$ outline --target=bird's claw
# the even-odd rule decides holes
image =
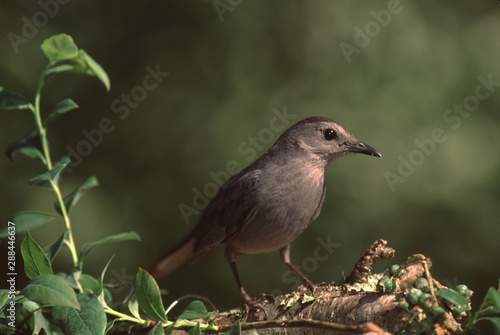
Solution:
[[[313,293],[314,293],[316,286],[317,285],[315,285],[310,281],[308,279],[304,278],[303,282],[303,286],[308,289]]]
[[[242,302],[243,300],[244,315],[249,316],[251,312],[260,311],[262,311],[266,318],[267,320],[267,314],[265,310],[262,306],[256,304],[262,300],[266,300],[273,304],[275,301],[275,297],[271,295],[268,295],[263,293],[257,297],[253,298],[252,298],[245,293],[246,294],[241,294]]]

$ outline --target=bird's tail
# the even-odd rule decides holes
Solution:
[[[157,278],[161,278],[167,276],[173,272],[183,264],[189,258],[193,255],[194,238],[194,234],[192,233],[188,235],[188,236],[172,249],[166,253],[164,257],[154,265],[150,268],[149,272],[153,277]]]

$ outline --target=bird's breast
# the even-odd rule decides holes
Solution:
[[[285,168],[273,170],[269,175],[264,174],[259,181],[258,191],[253,195],[258,198],[252,200],[258,204],[257,213],[251,222],[247,223],[242,231],[226,243],[241,254],[260,253],[277,250],[289,244],[303,232],[319,213],[324,196],[325,187],[324,178],[324,169],[313,168],[309,166],[300,166],[294,169]]]

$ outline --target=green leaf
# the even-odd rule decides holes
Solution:
[[[59,276],[47,274],[43,274],[33,278],[21,292],[25,296],[29,299],[34,301],[42,305],[64,306],[79,309],[80,307],[73,288],[67,283],[65,279]]]
[[[36,310],[40,308],[40,304],[37,303],[28,299],[27,299],[22,302],[23,308],[30,312],[34,312]]]
[[[30,229],[34,229],[47,222],[55,218],[56,216],[52,214],[48,213],[29,211],[24,212],[20,212],[13,215],[8,221],[15,224],[15,228],[16,234],[21,234],[26,232]],[[8,224],[0,233],[0,238],[4,238],[8,236]]]
[[[45,172],[35,177],[29,179],[27,182],[29,186],[35,186],[46,189],[52,190],[53,188],[51,183],[52,179],[49,172]]]
[[[49,173],[52,180],[57,180],[57,179],[59,175],[67,165],[71,162],[70,158],[66,156],[62,156],[60,160],[54,165],[52,169]]]
[[[478,311],[479,315],[488,314],[496,314],[500,313],[500,291],[497,291],[494,287],[490,287]]]
[[[0,289],[0,310],[6,305],[9,303],[10,303],[9,294],[9,290],[5,289]]]
[[[164,332],[165,335],[171,335],[175,329],[176,324],[175,322],[166,327],[165,331]]]
[[[106,305],[103,280],[107,269],[114,257],[114,255],[113,255],[106,264],[103,270],[99,276],[98,278],[99,290],[96,295],[97,295],[99,300],[103,305],[103,306],[107,306]]]
[[[241,333],[241,327],[240,322],[238,319],[226,332],[225,331],[223,335],[240,335]]]
[[[96,335],[105,334],[106,324],[106,314],[103,307],[97,298],[93,295],[89,296],[82,294],[78,294],[77,298],[81,307],[80,311],[74,308],[55,306],[52,311],[52,316],[55,322],[66,334],[81,335]]]
[[[78,49],[70,35],[61,34],[60,35],[54,36],[44,41],[42,45],[42,50],[46,55],[54,66],[48,69],[44,74],[44,79],[53,74],[64,72],[69,72],[82,74],[92,76],[96,76],[104,85],[109,92],[110,86],[110,81],[108,76],[104,69],[89,55],[82,49]],[[66,63],[56,65],[56,63],[61,61]]]
[[[84,244],[80,253],[80,259],[81,259],[90,252],[93,247],[119,242],[133,240],[141,241],[139,236],[136,232],[130,231],[132,232],[126,232],[108,236],[100,240]]]
[[[72,272],[68,274],[64,273],[57,273],[57,275],[59,275],[63,277],[66,281],[73,289],[77,290],[81,287],[80,282],[82,272],[74,269],[73,270]]]
[[[54,334],[55,332],[49,320],[46,319],[42,311],[42,309],[37,309],[39,310],[34,311],[32,316],[33,324],[33,334],[43,334],[42,329],[45,330],[45,334]]]
[[[187,332],[187,335],[201,335],[201,331],[200,324],[198,321],[195,326],[196,327],[194,327]]]
[[[36,148],[32,147],[24,147],[22,148],[17,149],[13,152],[17,152],[22,155],[29,158],[36,159],[42,161],[45,165],[46,160],[41,151]]]
[[[72,99],[64,99],[57,104],[52,111],[48,116],[44,122],[43,126],[46,127],[51,122],[59,116],[69,111],[79,107]]]
[[[11,160],[13,160],[13,154],[17,152],[21,154],[30,158],[38,159],[45,164],[46,162],[45,158],[42,153],[42,147],[39,132],[36,130],[31,132],[19,139],[9,144],[5,152],[7,157]]]
[[[203,318],[208,316],[208,313],[206,308],[202,302],[198,300],[196,300],[191,302],[179,316],[178,319],[190,319]]]
[[[74,205],[76,204],[86,191],[98,186],[99,184],[97,177],[91,176],[85,181],[75,190],[63,199],[67,214],[69,214]],[[57,212],[62,215],[61,206],[60,208],[59,202],[54,202],[54,206]]]
[[[110,82],[109,78],[107,74],[104,70],[91,56],[87,54],[84,50],[80,49],[77,56],[73,59],[72,59],[70,64],[72,67],[69,71],[76,73],[92,76],[96,76],[104,85],[109,92],[110,86]]]
[[[31,186],[36,186],[48,189],[52,189],[51,181],[58,185],[59,175],[64,169],[71,161],[69,157],[63,156],[53,167],[51,171],[43,173],[39,175],[28,180],[28,184]]]
[[[469,306],[467,301],[466,300],[462,295],[455,291],[450,289],[440,289],[436,294],[437,297],[448,302],[450,304],[454,305],[454,309],[458,312],[462,312],[467,311],[469,310]]]
[[[136,296],[141,310],[151,319],[166,322],[168,321],[165,314],[165,309],[162,302],[159,288],[156,282],[152,276],[143,269],[139,268],[139,271],[136,277]]]
[[[107,323],[105,331],[106,334],[113,328],[115,323],[118,319],[112,319]]]
[[[108,76],[104,69],[90,56],[84,50],[80,49],[77,56],[69,60],[68,59],[66,64],[58,65],[51,68],[45,72],[45,79],[49,77],[50,75],[65,72],[80,74],[97,77],[104,85],[109,92],[110,88],[110,81]]]
[[[52,334],[53,332],[50,324],[43,314],[39,304],[33,301],[26,299],[22,304],[22,308],[27,311],[31,314],[30,321],[30,325],[34,334],[40,334],[42,329],[46,329],[45,330],[47,334]]]
[[[74,65],[68,64],[60,64],[62,65],[57,65],[52,67],[49,69],[44,73],[44,77],[43,79],[45,80],[52,75],[64,72],[69,72],[73,71],[74,67]]]
[[[31,235],[29,231],[25,238],[21,244],[21,251],[24,263],[25,272],[29,279],[33,279],[35,277],[39,275],[48,274],[53,274],[50,261],[40,246],[33,240]]]
[[[18,110],[29,109],[33,109],[32,104],[23,96],[17,93],[7,90],[0,86],[0,109],[7,110],[20,109]]]
[[[103,298],[105,302],[104,306],[108,305],[113,303],[111,294],[107,288],[101,288],[99,279],[97,279],[90,275],[83,273],[78,281],[83,289],[84,293],[88,295],[91,294],[95,295],[100,301],[99,296],[103,291],[104,293]]]
[[[104,85],[107,91],[111,90],[110,89],[110,81],[108,76],[104,69],[89,55],[83,50],[79,50],[79,58],[85,59],[85,65],[82,69],[84,74],[96,76]],[[74,70],[80,70],[78,68]]]
[[[72,37],[66,34],[60,34],[51,37],[47,39],[42,43],[41,48],[44,53],[47,57],[51,63],[70,59],[76,57],[78,54],[78,48],[74,42]]]
[[[18,333],[15,328],[5,325],[7,324],[0,323],[0,334],[7,335],[15,335]]]
[[[81,285],[84,290],[84,292],[93,294],[97,296],[100,292],[100,287],[99,282],[97,279],[90,275],[86,274],[82,274],[80,279],[80,283]]]
[[[54,259],[62,246],[67,241],[69,241],[69,232],[67,229],[60,237],[58,240],[43,249],[44,252],[47,256],[51,263]]]
[[[135,294],[131,296],[128,302],[128,308],[132,315],[137,318],[140,319],[141,319],[141,317],[139,311],[139,306],[136,295]]]
[[[148,333],[148,335],[164,335],[164,333],[163,328],[161,323],[157,323]]]

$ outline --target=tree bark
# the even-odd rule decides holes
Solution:
[[[338,286],[323,284],[317,285],[313,293],[301,285],[295,292],[270,299],[263,298],[260,309],[250,311],[248,315],[242,315],[242,310],[238,309],[211,315],[209,322],[213,321],[215,326],[222,332],[230,328],[235,322],[240,321],[244,335],[248,329],[258,329],[258,334],[352,334],[381,335],[394,334],[404,329],[413,321],[415,325],[426,321],[435,334],[457,334],[461,332],[461,326],[448,311],[438,319],[426,319],[430,317],[417,305],[402,307],[405,302],[405,293],[407,288],[411,288],[417,278],[425,277],[438,288],[444,287],[433,279],[429,272],[430,260],[422,255],[412,255],[391,276],[386,271],[381,274],[371,274],[371,270],[377,261],[395,256],[394,250],[386,246],[387,242],[380,239],[372,244],[359,260],[348,277]],[[395,282],[394,290],[383,286],[379,280],[384,276]],[[436,301],[432,285],[430,291]],[[186,334],[181,330],[172,334]]]
[[[323,285],[317,287],[313,295],[303,287],[293,293],[277,297],[274,303],[266,302],[262,304],[264,311],[257,311],[242,319],[240,311],[232,311],[215,315],[217,325],[227,325],[239,320],[244,323],[269,320],[310,320],[323,321],[345,325],[353,325],[358,326],[370,322],[392,333],[403,328],[411,314],[399,307],[397,302],[402,298],[403,294],[383,294],[375,292],[365,292],[343,286],[335,286]],[[308,327],[305,323],[303,327],[289,328],[277,328],[259,329],[259,334],[311,334],[314,328],[314,334],[350,334],[354,332],[339,331],[319,328],[315,325]],[[355,333],[367,333],[360,330]]]

